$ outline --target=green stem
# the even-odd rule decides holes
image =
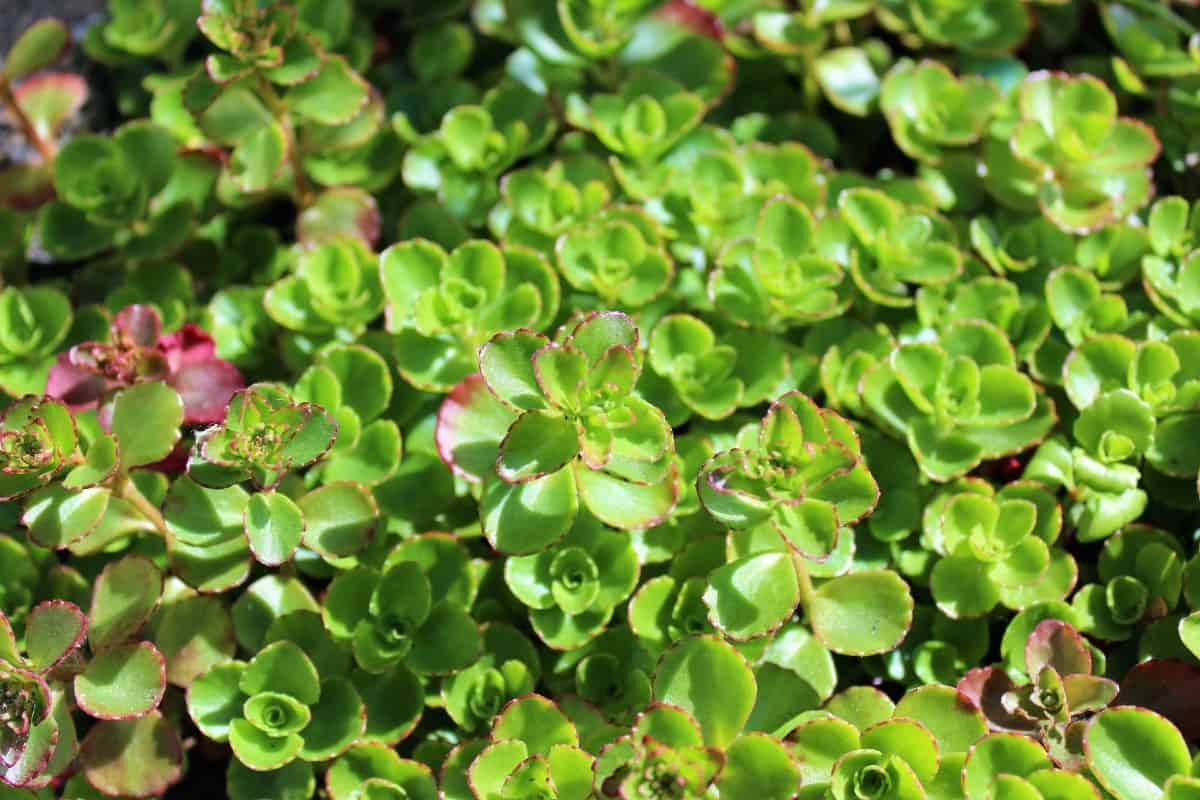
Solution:
[[[800,596],[800,605],[804,610],[807,617],[811,620],[813,603],[815,599],[815,591],[807,566],[799,556],[793,554],[792,559],[798,581]]]
[[[302,155],[296,135],[287,107],[270,82],[260,76],[258,82],[258,88],[272,115],[284,131],[289,161],[291,165],[295,190],[295,202],[302,208],[306,208],[314,203],[316,195],[303,170]]]
[[[168,550],[173,548],[173,536],[159,508],[149,501],[130,478],[127,473],[122,473],[118,478],[113,488],[113,494],[124,500],[132,506],[150,522],[156,530],[166,541]]]

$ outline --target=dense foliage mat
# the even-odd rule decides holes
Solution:
[[[10,124],[0,195],[0,800],[196,797],[266,800],[1189,800],[1200,796],[1200,659],[1200,204],[1200,9],[1182,0],[111,0],[108,16],[76,37],[52,18],[29,29],[0,65],[0,101]]]

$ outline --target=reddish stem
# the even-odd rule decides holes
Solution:
[[[46,141],[38,133],[30,120],[18,103],[13,93],[9,81],[5,78],[0,78],[0,100],[5,106],[24,136],[37,150],[45,163],[51,163],[55,156],[55,149],[52,143]]]

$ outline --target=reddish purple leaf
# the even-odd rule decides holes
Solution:
[[[1111,705],[1127,705],[1144,707],[1160,714],[1168,719],[1189,739],[1195,740],[1200,739],[1200,668],[1175,659],[1152,659],[1139,664],[1129,671],[1121,681],[1119,694]]]

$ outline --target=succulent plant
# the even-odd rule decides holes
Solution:
[[[14,39],[0,70],[0,590],[0,800],[222,796],[235,800],[1183,800],[1200,792],[1200,568],[1194,515],[1200,507],[1200,214],[1195,207],[1200,146],[1200,13],[1195,2],[1028,0],[446,0],[116,0],[83,25],[45,18]]]

